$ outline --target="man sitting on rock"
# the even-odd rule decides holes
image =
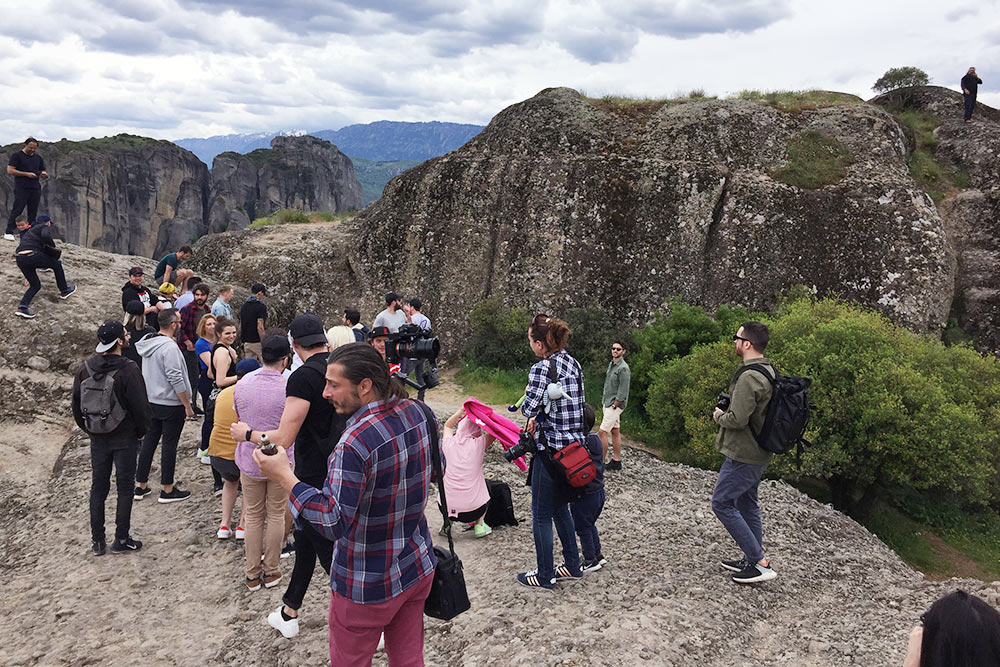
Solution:
[[[128,313],[129,303],[133,301],[138,301],[142,303],[147,325],[155,331],[159,329],[157,318],[157,313],[169,305],[160,300],[153,292],[143,285],[144,271],[142,267],[136,266],[130,269],[128,281],[122,288],[122,308]]]
[[[154,275],[158,285],[169,283],[173,284],[177,290],[182,290],[185,286],[187,281],[193,274],[192,270],[178,268],[180,262],[191,258],[193,253],[190,246],[184,245],[174,253],[170,253],[161,258],[156,268]]]

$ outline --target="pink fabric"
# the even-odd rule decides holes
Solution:
[[[509,449],[517,443],[522,429],[511,420],[497,413],[491,408],[473,398],[469,398],[464,403],[464,409],[467,415],[473,419],[475,423],[492,435],[501,443],[505,450]],[[523,471],[527,471],[527,465],[522,456],[513,462]]]
[[[424,641],[423,608],[433,580],[433,573],[393,598],[381,603],[371,604],[359,604],[332,591],[329,612],[329,648],[332,667],[370,667],[381,633],[385,634],[385,648],[390,667],[423,667],[423,647]]]
[[[482,430],[467,416],[459,422],[455,434],[445,435],[442,442],[442,449],[446,463],[444,477],[449,516],[455,517],[458,513],[471,511],[485,505],[490,498],[483,471],[483,459],[487,440]]]
[[[234,400],[237,416],[253,430],[264,431],[277,429],[283,412],[285,401],[286,379],[279,371],[264,368],[240,380],[235,387]],[[252,455],[256,445],[250,442],[242,441],[237,444],[235,461],[239,469],[249,477],[259,480],[267,480],[253,460]],[[294,443],[285,451],[289,461],[294,464]]]

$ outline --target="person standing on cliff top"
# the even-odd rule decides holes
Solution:
[[[971,120],[976,101],[978,86],[983,83],[976,73],[975,67],[970,67],[967,73],[961,80],[961,84],[964,100],[964,119],[966,123],[971,123]]]
[[[16,219],[27,206],[27,217],[29,225],[33,225],[36,219],[41,193],[41,181],[48,178],[45,163],[42,157],[37,153],[38,141],[32,137],[28,137],[25,141],[22,149],[13,153],[10,157],[7,168],[7,174],[14,177],[14,202],[7,222],[4,239],[8,241],[15,241]]]

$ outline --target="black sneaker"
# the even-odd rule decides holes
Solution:
[[[612,459],[611,461],[608,461],[605,467],[605,470],[622,470],[622,464],[620,460],[616,460]]]
[[[36,314],[27,307],[23,307],[19,306],[16,310],[15,313],[16,316],[27,319],[32,319],[36,317]]]
[[[281,551],[280,558],[287,558],[295,553],[296,546],[294,542],[287,541]]]
[[[106,552],[107,546],[105,538],[101,538],[93,541],[92,549],[94,556],[103,556]]]
[[[733,582],[745,584],[768,581],[774,579],[777,575],[771,567],[757,564],[752,564],[732,576]]]
[[[68,285],[66,291],[60,292],[59,299],[66,299],[74,293],[78,288],[74,285]]]
[[[140,550],[142,546],[142,542],[133,539],[130,537],[123,541],[120,541],[116,538],[109,550],[113,553],[125,553],[134,552]]]
[[[144,488],[136,487],[133,493],[133,499],[137,501],[141,500],[152,492],[152,489],[148,487]]]
[[[747,568],[749,564],[744,557],[738,560],[720,561],[720,565],[725,569],[734,572],[740,572]]]
[[[158,502],[161,503],[169,503],[182,501],[190,497],[191,493],[190,491],[182,490],[175,485],[173,489],[169,492],[160,491]]]
[[[592,560],[584,560],[581,566],[581,570],[585,573],[599,570],[608,562],[603,556],[599,555]]]

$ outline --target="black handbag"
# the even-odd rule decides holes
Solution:
[[[448,540],[448,551],[434,545],[434,552],[438,562],[433,577],[432,585],[424,606],[424,614],[442,620],[450,620],[471,607],[465,582],[462,564],[454,549],[450,520],[445,524]],[[441,506],[446,517],[448,512],[443,479],[443,470],[439,442],[437,418],[426,404],[418,403],[425,412],[431,439],[431,453],[438,486]]]

